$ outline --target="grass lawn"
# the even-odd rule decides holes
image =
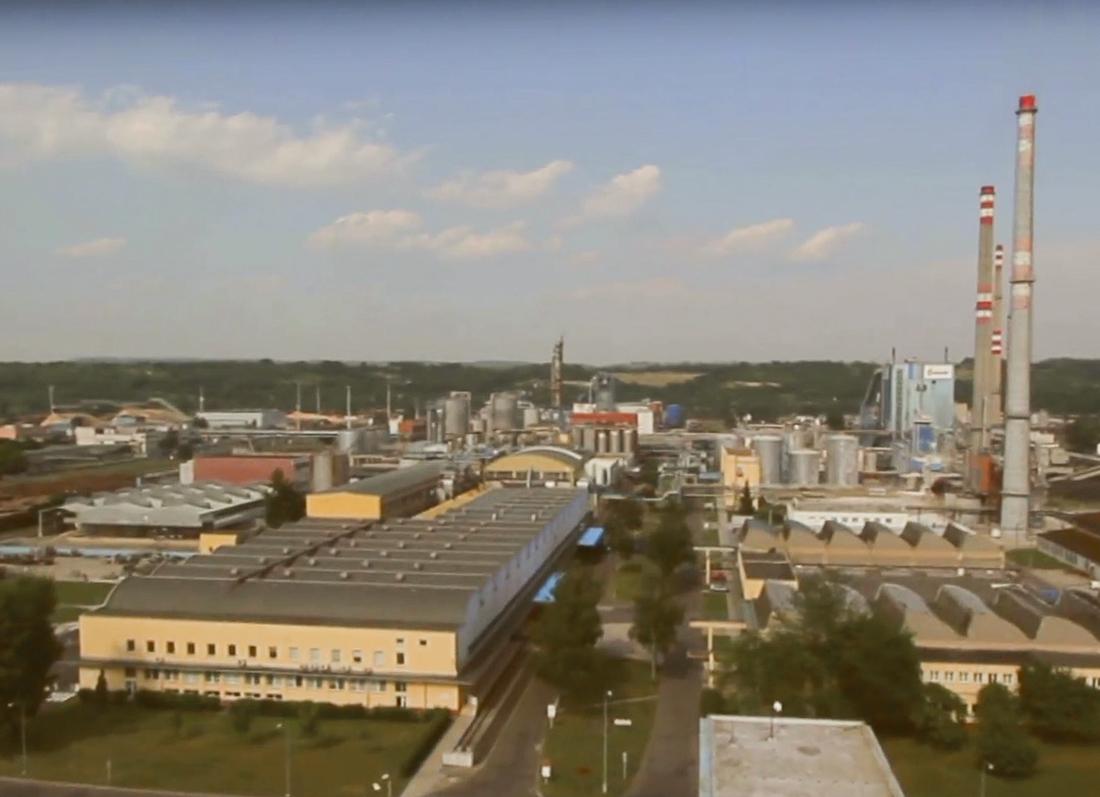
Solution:
[[[711,529],[701,529],[696,536],[696,544],[703,546],[716,546],[720,545],[719,534],[717,528]]]
[[[58,605],[51,616],[51,622],[54,624],[62,624],[77,621],[80,616],[86,609],[78,606]]]
[[[84,606],[99,605],[104,601],[115,584],[109,583],[70,581],[54,581],[58,605]]]
[[[1006,556],[1009,563],[1024,567],[1039,569],[1055,569],[1070,570],[1065,564],[1035,548],[1020,548],[1007,551]]]
[[[980,773],[975,765],[973,746],[954,752],[944,753],[906,738],[882,738],[881,742],[906,797],[971,797],[978,794]],[[1050,745],[1040,743],[1039,771],[1033,777],[1023,780],[1010,780],[993,777],[988,778],[986,794],[990,797],[1068,797],[1072,795],[1096,794],[1100,780],[1100,747]]]
[[[543,755],[553,768],[552,779],[541,789],[547,797],[584,797],[600,795],[602,779],[603,711],[602,702],[583,707],[563,706],[546,738]],[[608,714],[608,794],[621,795],[636,772],[652,727],[656,708],[656,699],[637,701],[630,698],[655,696],[657,685],[651,678],[649,664],[636,661],[616,661],[617,675]],[[633,724],[628,727],[614,726],[613,718],[629,718]],[[623,780],[622,755],[624,751],[628,754],[627,782]]]
[[[655,566],[642,557],[636,556],[630,560],[621,564],[611,581],[612,598],[623,601],[634,602],[640,594],[643,580],[647,572],[655,572]]]
[[[702,609],[703,607],[703,619],[708,620],[720,620],[724,621],[729,619],[728,610],[727,593],[720,593],[707,590],[703,592]]]
[[[257,718],[247,737],[232,731],[226,713],[183,712],[183,730],[177,734],[172,725],[173,711],[130,705],[99,707],[72,702],[47,711],[30,723],[29,775],[38,779],[105,784],[107,761],[111,761],[112,785],[249,795],[283,795],[285,739],[274,718]],[[408,753],[429,729],[429,723],[396,721],[321,719],[315,738],[300,738],[296,720],[291,720],[293,794],[311,797],[364,797],[372,781],[388,771],[395,780],[395,793],[405,786],[397,771]],[[18,775],[19,757],[8,733],[0,739],[0,775]]]

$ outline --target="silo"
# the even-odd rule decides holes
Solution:
[[[622,453],[623,447],[622,440],[623,430],[619,429],[612,429],[608,431],[609,437],[609,449],[610,453],[618,454]]]
[[[753,440],[753,445],[760,461],[761,477],[763,485],[776,485],[781,483],[781,467],[783,451],[783,438],[778,435],[758,435]]]
[[[596,433],[596,453],[601,453],[599,454],[607,453],[609,444],[608,439],[608,430],[598,430]]]
[[[593,378],[594,388],[594,399],[597,411],[602,412],[610,412],[615,410],[615,399],[614,376],[608,373],[599,373]]]
[[[852,486],[858,484],[858,459],[859,451],[857,438],[853,436],[844,434],[833,434],[826,439],[826,482],[831,485],[842,486]]]
[[[582,427],[574,427],[571,431],[572,447],[578,450],[583,449],[584,444]]]
[[[470,433],[465,436],[466,446],[467,449],[473,449],[477,447],[479,443],[479,435],[475,433]]]
[[[334,463],[332,451],[322,451],[313,455],[311,473],[311,492],[318,492],[330,489],[334,486]]]
[[[469,432],[469,422],[470,408],[468,400],[465,396],[452,396],[445,399],[443,411],[444,415],[444,431],[446,437],[460,439]]]
[[[518,400],[515,394],[509,393],[497,393],[492,396],[491,406],[490,423],[492,431],[509,431],[517,428]]]
[[[540,413],[538,407],[525,407],[522,412],[523,424],[523,428],[531,428],[539,425],[540,421]]]
[[[624,433],[623,450],[625,454],[633,456],[637,446],[637,431],[634,429],[626,429]]]
[[[595,427],[589,426],[582,427],[583,435],[583,442],[582,449],[586,451],[595,452],[596,450],[597,436]]]
[[[361,431],[357,429],[345,429],[337,432],[336,443],[336,450],[341,453],[347,454],[352,453],[359,453],[361,448]]]
[[[790,451],[788,455],[789,463],[789,483],[798,486],[810,486],[818,484],[820,476],[820,452],[813,449],[795,449]]]

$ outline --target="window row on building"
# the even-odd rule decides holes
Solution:
[[[922,672],[925,681],[935,683],[973,683],[977,684],[992,683],[1001,683],[1007,686],[1012,686],[1015,681],[1015,674],[1011,672],[998,673],[994,672],[988,673],[980,671],[929,669]]]
[[[296,646],[289,646],[285,650],[287,660],[293,663],[369,665],[374,668],[381,668],[391,665],[385,650],[370,651],[369,660],[362,649],[347,651],[338,648],[324,649],[314,647],[303,649]],[[255,660],[265,655],[267,660],[276,661],[280,659],[280,649],[276,646],[267,646],[262,650],[258,645],[239,645],[230,643],[224,645],[220,655]],[[144,650],[148,654],[156,654],[162,651],[167,655],[199,655],[200,645],[194,642],[187,642],[179,646],[173,641],[166,641],[161,648],[155,640],[145,640]],[[397,637],[395,643],[398,650],[394,652],[392,664],[399,666],[406,665],[406,651],[402,649],[405,644],[405,638]],[[215,643],[205,643],[205,656],[219,656],[219,646]],[[126,652],[137,652],[138,648],[136,639],[126,639]],[[420,638],[417,643],[421,647],[427,647],[428,639]]]
[[[173,669],[143,668],[141,674],[144,681],[159,681],[189,685],[264,686],[270,688],[293,690],[298,689],[327,689],[335,691],[368,692],[380,693],[390,691],[391,681],[357,678],[292,675],[284,676],[272,674],[209,671],[182,671]],[[399,694],[407,692],[408,686],[406,681],[392,681],[392,691]],[[138,668],[128,667],[124,672],[126,679],[137,679]],[[165,686],[164,692],[178,691]]]

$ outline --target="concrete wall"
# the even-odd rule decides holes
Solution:
[[[310,463],[308,457],[298,456],[200,456],[193,459],[193,479],[198,480],[219,481],[237,485],[245,485],[270,482],[275,471],[280,470],[288,481],[297,486],[308,486],[310,475]]]

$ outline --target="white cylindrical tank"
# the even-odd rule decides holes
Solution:
[[[583,431],[581,427],[573,427],[571,434],[572,445],[574,449],[583,449]]]
[[[783,438],[778,435],[759,435],[753,438],[753,446],[760,460],[761,480],[764,485],[776,485],[781,483],[783,447]]]
[[[525,407],[522,414],[524,429],[540,425],[540,413],[538,407]]]
[[[583,450],[592,452],[596,452],[597,440],[597,434],[595,428],[591,426],[582,427],[583,437]]]
[[[350,453],[359,453],[361,448],[361,431],[358,429],[347,429],[338,431],[336,439],[336,448],[338,452],[347,454]]]
[[[609,437],[609,449],[610,453],[622,453],[623,447],[622,440],[623,430],[619,429],[612,429],[608,431]]]
[[[491,411],[490,420],[492,431],[508,431],[515,430],[518,426],[517,422],[518,410],[518,400],[515,394],[509,393],[498,393],[493,395],[491,402]]]
[[[324,451],[314,454],[312,459],[311,492],[318,492],[330,489],[334,486],[334,459],[331,451]]]
[[[637,446],[637,430],[633,429],[628,429],[624,431],[623,452],[629,455],[633,455]]]
[[[607,453],[609,445],[608,438],[608,430],[598,430],[596,433],[596,453]]]
[[[858,462],[859,450],[857,438],[851,435],[841,434],[833,434],[826,439],[826,482],[831,485],[838,486],[852,486],[859,484],[859,473]]]
[[[820,472],[820,452],[813,449],[795,449],[790,451],[788,455],[789,467],[789,483],[798,486],[810,486],[819,484]]]
[[[464,396],[451,396],[445,399],[443,408],[444,416],[444,430],[446,438],[454,438],[461,439],[469,432],[469,426],[470,408],[468,399]]]

